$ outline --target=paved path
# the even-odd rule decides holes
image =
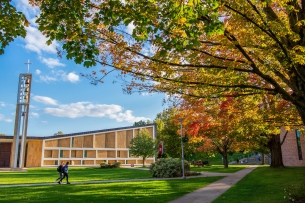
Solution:
[[[244,177],[257,167],[258,166],[252,165],[245,169],[239,171],[235,173],[231,174],[224,178],[210,184],[205,187],[204,187],[186,195],[174,200],[169,202],[170,203],[210,203],[226,191],[233,185],[235,184]]]
[[[222,173],[202,172],[202,174],[198,176],[187,177],[187,179],[192,178],[204,177],[219,176],[225,176],[225,177],[204,187],[186,195],[174,200],[168,203],[210,203],[213,201],[231,187],[257,167],[256,165],[251,165],[249,167],[232,174],[233,173]],[[97,181],[71,182],[71,184],[94,184],[98,183],[121,182],[144,181],[161,180],[176,179],[180,178],[148,178],[144,179],[139,179],[117,180],[105,180]],[[39,186],[58,185],[58,183],[39,183],[35,184],[20,184],[12,185],[14,184],[4,185],[0,185],[0,188],[10,187],[31,186]]]

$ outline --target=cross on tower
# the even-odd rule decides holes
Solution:
[[[27,69],[27,73],[29,73],[29,68],[30,64],[31,64],[29,59],[28,58],[28,62],[24,63],[28,65]]]

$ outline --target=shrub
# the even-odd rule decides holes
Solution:
[[[120,168],[121,167],[121,163],[120,162],[116,162],[113,164],[114,168]]]
[[[101,162],[100,164],[100,168],[108,168],[108,164],[105,162]]]
[[[150,172],[151,172],[153,177],[165,178],[174,177],[178,177],[182,176],[182,166],[181,159],[175,158],[162,158],[160,159],[154,163],[151,164],[149,168]],[[189,164],[185,159],[184,164],[185,174],[187,174],[190,170],[190,166]]]
[[[100,168],[106,169],[107,168],[120,168],[121,167],[121,163],[120,162],[116,162],[113,164],[108,164],[105,162],[101,162],[100,164]]]

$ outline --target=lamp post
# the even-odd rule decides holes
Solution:
[[[185,179],[184,166],[184,146],[182,138],[183,133],[182,130],[182,123],[184,119],[182,118],[178,119],[180,122],[181,137],[181,143],[182,157],[182,179]]]

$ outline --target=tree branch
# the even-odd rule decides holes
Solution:
[[[288,130],[286,130],[286,132],[282,141],[282,142],[280,143],[281,147],[284,142],[288,133]]]

